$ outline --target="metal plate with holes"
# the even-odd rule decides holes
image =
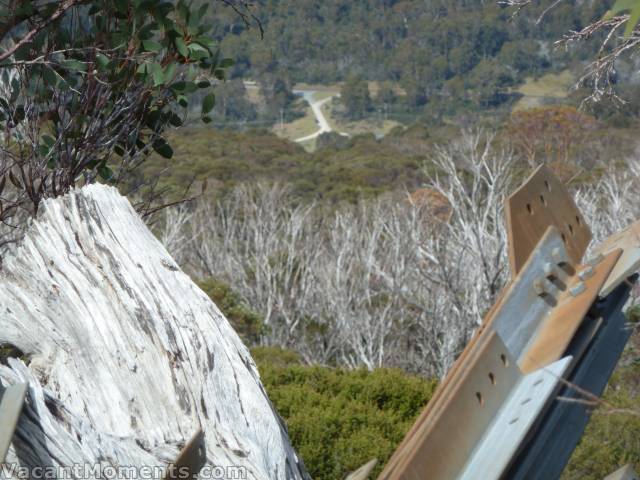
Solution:
[[[384,471],[380,478],[424,478],[424,472],[428,472],[430,479],[451,479],[460,473],[473,449],[521,376],[513,359],[496,332],[491,332],[482,339],[467,360],[468,366],[452,387],[452,393],[443,409],[420,424],[411,441],[406,446],[406,455],[393,467]]]
[[[557,304],[543,320],[533,335],[523,354],[519,360],[519,365],[523,373],[528,373],[545,366],[555,361],[563,355],[587,313],[595,301],[602,286],[609,276],[621,253],[619,249],[611,252],[602,258],[597,264],[581,266],[571,280],[557,300]]]
[[[488,337],[498,331],[503,339],[507,338],[506,344],[513,357],[518,359],[532,334],[545,316],[551,311],[552,305],[538,295],[534,288],[534,280],[545,274],[545,267],[549,262],[562,263],[569,260],[560,235],[555,228],[549,228],[539,243],[534,255],[529,258],[522,271],[505,289],[487,315],[478,333],[473,337],[404,439],[386,466],[380,478],[401,478],[408,466],[414,462],[412,455],[415,450],[432,435],[431,430],[440,416],[449,414],[449,405],[456,396],[461,380],[469,376],[474,364],[474,359],[480,355]],[[439,443],[448,444],[450,438],[446,436],[439,439]]]
[[[427,424],[431,423],[431,419],[444,409],[458,380],[464,371],[468,370],[469,365],[467,359],[486,336],[486,330],[484,326],[479,329],[461,354],[456,360],[446,376],[440,384],[426,406],[405,436],[385,466],[379,479],[394,478],[400,478],[398,465],[404,462],[410,450],[414,449],[428,433]]]
[[[383,473],[379,478],[388,478],[391,473],[396,471],[396,466],[402,462],[411,446],[421,441],[416,436],[419,431],[421,436],[425,436],[424,424],[444,408],[458,379],[469,366],[467,359],[475,351],[477,346],[482,343],[489,331],[488,327],[501,301],[509,289],[507,285],[499,295],[498,299],[488,312],[482,325],[480,326],[438,387],[425,408],[411,427],[385,466]]]
[[[513,278],[518,274],[549,226],[556,226],[566,244],[567,252],[572,263],[576,264],[580,262],[592,238],[591,232],[571,196],[563,185],[547,167],[541,166],[532,174],[522,186],[507,199],[505,207],[509,242],[509,258]]]
[[[551,312],[555,305],[554,295],[558,294],[549,288],[545,295],[536,288],[538,280],[545,278],[550,268],[556,270],[556,274],[568,284],[573,273],[560,233],[554,227],[550,227],[541,239],[537,247],[529,258],[524,267],[512,283],[492,318],[488,320],[490,326],[498,332],[514,357],[520,361],[527,345],[544,318]]]
[[[4,462],[23,407],[28,386],[29,384],[21,383],[11,385],[5,388],[0,385],[0,463]]]
[[[623,253],[603,287],[601,291],[601,296],[607,296],[616,287],[627,278],[640,270],[640,220],[630,226],[626,229],[608,238],[595,249],[596,254],[605,254],[615,249],[619,248],[623,249]]]
[[[603,322],[585,353],[568,377],[568,384],[562,388],[548,410],[539,420],[527,443],[514,458],[504,477],[513,480],[546,480],[559,477],[581,437],[589,419],[592,407],[576,400],[585,399],[572,385],[597,396],[601,395],[632,331],[626,327],[626,318],[621,311],[629,296],[629,285],[621,284],[603,301],[598,303]],[[564,398],[575,399],[566,402]]]
[[[206,463],[206,451],[203,431],[200,428],[186,444],[178,456],[175,462],[168,466],[165,475],[165,480],[175,480],[180,479],[182,480],[195,478]]]
[[[465,467],[460,479],[464,480],[489,479],[499,479],[539,414],[550,400],[572,359],[571,357],[566,357],[546,367],[522,377],[513,389],[511,394],[477,446]]]

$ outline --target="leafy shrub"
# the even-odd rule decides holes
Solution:
[[[437,382],[408,375],[398,370],[380,369],[371,372],[364,370],[351,371],[317,366],[305,366],[295,353],[275,348],[259,347],[251,351],[259,368],[262,380],[270,397],[280,414],[286,421],[292,443],[303,459],[312,477],[317,480],[339,479],[375,457],[379,462],[374,475],[378,474],[433,393]]]
[[[224,314],[240,337],[249,345],[256,344],[259,340],[260,336],[263,332],[265,327],[260,316],[246,305],[242,300],[239,294],[233,291],[229,285],[223,282],[211,277],[198,282],[198,286],[205,292]]]
[[[594,411],[583,436],[562,476],[563,480],[593,480],[603,478],[627,463],[631,463],[637,472],[640,468],[640,334],[636,333],[631,338],[616,370],[610,380],[603,398],[606,403]],[[638,322],[638,307],[626,311],[631,322]]]
[[[562,476],[562,480],[599,480],[626,464],[631,463],[637,470],[640,465],[640,404],[638,395],[630,386],[635,382],[628,377],[631,371],[616,374],[611,380],[604,398],[607,404],[598,408],[592,415],[591,419],[582,438]],[[634,374],[636,385],[640,376],[640,370],[636,365]]]

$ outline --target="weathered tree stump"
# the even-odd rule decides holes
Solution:
[[[174,460],[183,444],[201,427],[205,434],[207,465],[226,469],[243,468],[249,479],[288,479],[309,478],[291,446],[285,428],[266,395],[254,363],[248,351],[221,312],[178,266],[137,215],[127,200],[111,187],[92,185],[45,203],[22,243],[4,257],[0,274],[0,343],[14,345],[24,353],[27,360],[10,359],[7,366],[0,366],[0,378],[5,385],[19,381],[29,382],[29,396],[7,458],[9,465],[59,467],[80,464],[122,466],[163,466]]]

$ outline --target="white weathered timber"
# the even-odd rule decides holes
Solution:
[[[254,363],[248,351],[219,310],[176,264],[140,219],[127,200],[111,187],[92,185],[45,203],[22,243],[3,258],[0,274],[0,342],[13,344],[26,354],[27,361],[12,360],[0,369],[2,384],[29,381],[29,397],[6,460],[24,465],[68,466],[79,463],[142,466],[164,465],[174,459],[181,447],[201,425],[205,433],[208,465],[246,468],[247,479],[270,479],[309,478],[291,446],[285,428],[266,395]]]

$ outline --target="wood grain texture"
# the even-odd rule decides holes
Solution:
[[[15,359],[0,368],[0,378],[5,385],[21,381],[29,382],[29,399],[7,459],[25,465],[67,465],[100,461],[119,465],[144,466],[165,465],[174,460],[186,441],[201,427],[205,433],[207,463],[222,467],[244,467],[249,479],[288,479],[309,478],[291,446],[285,428],[266,395],[250,353],[215,305],[180,269],[140,219],[127,200],[111,187],[92,185],[44,203],[38,218],[30,227],[24,241],[4,258],[0,279],[0,342],[15,345],[29,357],[27,365]]]
[[[600,295],[604,297],[608,295],[621,283],[629,277],[640,270],[640,221],[637,221],[624,230],[605,239],[595,250],[595,254],[606,254],[614,250],[619,248],[623,250],[621,256],[610,275],[601,289]]]

